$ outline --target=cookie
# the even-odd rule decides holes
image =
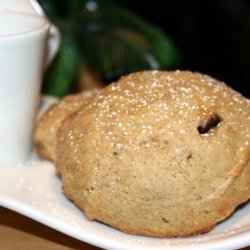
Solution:
[[[225,219],[241,204],[250,199],[250,101],[221,82],[206,75],[184,71],[165,72],[161,71],[146,71],[128,75],[100,91],[87,107],[65,119],[59,130],[57,140],[56,165],[61,173],[64,192],[85,214],[88,219],[102,222],[127,233],[159,237],[181,237],[206,232],[212,229],[216,223]]]
[[[43,114],[41,118],[36,125],[34,134],[33,139],[35,147],[39,155],[49,160],[54,161],[55,157],[56,139],[57,132],[63,121],[67,116],[75,112],[81,108],[82,110],[88,104],[91,99],[93,99],[97,92],[97,90],[92,90],[90,91],[85,91],[78,94],[70,95],[63,98],[50,106],[48,110]]]

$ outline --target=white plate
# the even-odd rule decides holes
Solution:
[[[238,209],[230,218],[216,226],[212,231],[206,234],[187,238],[167,238],[163,239],[131,235],[119,231],[101,223],[88,221],[80,210],[75,205],[65,198],[61,190],[61,183],[55,171],[54,165],[49,162],[40,160],[34,156],[33,161],[24,165],[6,166],[0,166],[0,205],[27,216],[42,223],[66,234],[91,244],[97,246],[107,249],[134,249],[141,250],[152,249],[200,249],[205,250],[220,249],[236,249],[248,246],[250,245],[250,202]],[[47,105],[48,101],[47,98],[45,104]]]

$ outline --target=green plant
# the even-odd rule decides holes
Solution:
[[[148,69],[168,69],[176,65],[178,61],[178,54],[174,45],[168,37],[158,29],[147,23],[139,17],[125,9],[121,7],[117,1],[107,0],[76,0],[68,1],[64,0],[60,1],[40,0],[39,2],[52,22],[56,24],[61,32],[62,42],[59,52],[55,60],[45,75],[43,89],[46,94],[62,96],[70,92],[72,84],[79,73],[81,65],[87,65],[94,73],[98,78],[105,82],[109,82],[127,73]]]

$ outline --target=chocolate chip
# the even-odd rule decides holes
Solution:
[[[165,223],[169,223],[169,220],[165,219],[167,218],[162,217],[161,218]]]
[[[202,121],[200,125],[199,125],[197,129],[200,134],[204,134],[208,133],[211,129],[218,126],[218,124],[222,122],[222,120],[220,116],[216,114],[213,114],[206,119],[207,120]]]

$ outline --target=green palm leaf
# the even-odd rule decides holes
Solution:
[[[79,71],[82,60],[81,51],[78,45],[78,42],[74,34],[70,25],[63,23],[63,26],[61,23],[59,26],[61,33],[61,45],[58,53],[55,59],[45,75],[44,80],[43,88],[43,92],[49,95],[59,96],[59,97],[63,96],[67,94],[71,91],[72,87],[71,86]]]
[[[149,69],[164,69],[172,67],[178,62],[178,54],[176,49],[168,37],[158,29],[148,24],[135,15],[118,7],[108,6],[100,9],[94,12],[83,12],[81,23],[81,29],[82,47],[85,54],[91,67],[105,79],[112,79],[118,77],[122,74],[126,74],[135,71]]]
[[[103,80],[109,82],[125,74],[141,70],[152,69],[169,69],[175,66],[179,59],[177,50],[171,40],[161,31],[155,27],[146,23],[143,19],[124,9],[120,8],[117,0],[74,0],[70,1],[66,0],[57,1],[45,0],[39,0],[49,18],[59,27],[62,37],[62,44],[58,54],[52,65],[47,72],[45,76],[43,88],[44,93],[58,96],[62,96],[69,93],[71,88],[72,83],[76,77],[80,67],[83,62]]]

